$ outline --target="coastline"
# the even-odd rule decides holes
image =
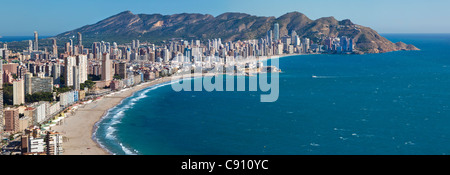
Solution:
[[[109,110],[120,104],[123,100],[131,96],[136,92],[152,86],[154,86],[169,82],[173,79],[180,78],[185,78],[187,77],[174,76],[170,76],[147,82],[102,96],[101,98],[83,106],[75,110],[74,115],[64,118],[60,124],[51,128],[60,133],[64,139],[63,147],[64,151],[63,155],[113,155],[109,151],[100,144],[95,137],[95,133],[99,122],[107,115]],[[268,56],[251,60],[248,61],[261,61],[286,57],[302,55],[312,55],[310,54],[285,54],[279,55]],[[191,74],[190,78],[210,76],[217,75],[214,73],[205,73],[201,74]]]
[[[62,134],[64,140],[63,147],[64,151],[63,155],[113,155],[109,151],[100,144],[95,137],[95,133],[98,126],[97,124],[107,115],[109,110],[120,104],[123,100],[131,96],[136,92],[149,87],[169,82],[173,79],[178,78],[186,78],[184,77],[170,76],[147,82],[119,91],[102,96],[101,98],[83,106],[77,109],[74,114],[62,120],[61,124],[52,127],[52,129]],[[260,61],[276,58],[286,57],[298,55],[306,55],[304,54],[285,54],[281,55],[277,55],[267,57],[257,60]],[[214,76],[215,73],[206,73],[201,74],[191,74],[190,78],[210,76]]]
[[[136,92],[151,86],[171,81],[171,77],[165,77],[160,79],[148,82],[120,91],[106,95],[95,101],[77,109],[73,115],[63,119],[60,125],[55,125],[52,129],[62,134],[64,139],[63,147],[64,151],[63,155],[109,155],[111,154],[100,145],[92,136],[96,130],[97,124],[108,112],[112,108],[120,104],[122,100],[131,96]]]
[[[176,77],[164,77],[159,79],[143,83],[124,90],[111,93],[102,97],[101,98],[83,106],[77,109],[74,114],[63,119],[61,123],[51,128],[52,129],[62,134],[64,140],[63,147],[64,151],[63,155],[113,155],[109,151],[100,144],[94,136],[99,122],[107,115],[109,110],[120,104],[123,100],[133,95],[134,93],[149,87],[169,82]],[[191,78],[203,76],[212,76],[215,74],[200,74],[196,75],[191,75]]]

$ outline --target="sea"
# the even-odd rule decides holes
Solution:
[[[279,75],[279,96],[277,101],[270,103],[260,102],[260,96],[269,92],[257,91],[199,91],[174,91],[169,83],[162,84],[146,88],[125,99],[118,105],[108,111],[107,115],[99,122],[93,136],[102,146],[113,154],[122,155],[136,154],[143,155],[445,155],[450,153],[450,48],[450,34],[382,34],[388,39],[394,42],[402,41],[417,46],[421,51],[401,51],[378,54],[352,55],[300,55],[279,58],[279,68],[283,71]],[[251,79],[256,77],[240,76],[235,78]],[[183,81],[194,81],[192,78]]]
[[[6,43],[9,42],[19,41],[34,40],[34,36],[1,36],[0,38],[0,42]],[[51,36],[39,36],[39,39],[42,39],[50,37]]]

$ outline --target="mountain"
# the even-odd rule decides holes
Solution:
[[[256,16],[243,13],[225,13],[215,17],[208,14],[192,14],[186,13],[170,15],[152,14],[134,14],[129,11],[125,11],[91,25],[87,25],[77,29],[60,34],[55,37],[59,40],[66,40],[75,36],[79,32],[83,34],[83,41],[91,42],[96,41],[115,41],[119,43],[128,43],[133,39],[138,39],[142,41],[149,41],[155,43],[176,38],[191,39],[199,39],[203,40],[217,38],[222,38],[222,41],[232,41],[263,38],[268,30],[272,29],[273,23],[278,22],[280,27],[280,36],[288,35],[293,30],[301,37],[307,37],[316,43],[321,43],[328,36],[346,36],[354,39],[355,48],[362,53],[378,53],[402,50],[418,50],[415,46],[402,43],[393,43],[380,35],[373,29],[352,23],[350,20],[346,19],[341,21],[337,20],[333,17],[326,17],[312,20],[302,13],[296,12],[288,13],[279,17],[270,17]]]

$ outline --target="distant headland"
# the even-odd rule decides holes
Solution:
[[[84,26],[74,30],[62,33],[55,37],[59,40],[63,40],[75,36],[78,32],[82,33],[86,42],[98,40],[121,42],[130,42],[130,38],[137,39],[142,41],[163,42],[168,40],[181,38],[189,40],[194,39],[206,40],[216,38],[221,38],[223,42],[265,38],[268,31],[272,29],[274,23],[279,23],[279,37],[290,35],[294,30],[300,38],[309,38],[312,44],[325,45],[327,38],[339,38],[343,36],[353,39],[355,52],[362,53],[379,53],[402,50],[419,50],[417,47],[400,42],[394,43],[381,36],[374,30],[368,27],[355,24],[348,19],[339,21],[332,17],[325,17],[314,20],[299,12],[290,12],[277,18],[275,17],[256,16],[243,13],[225,13],[215,17],[209,14],[185,13],[169,15],[153,14],[134,14],[130,11],[125,11],[93,24]]]

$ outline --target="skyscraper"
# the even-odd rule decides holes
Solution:
[[[0,78],[0,138],[3,131],[4,125],[4,116],[2,110],[3,112],[3,85],[2,87],[3,83],[3,79],[1,75]],[[1,63],[0,64],[0,72],[4,73],[3,72],[3,67]]]
[[[82,35],[79,31],[77,34],[78,34],[78,43],[79,49],[82,49]]]
[[[342,49],[342,51],[346,52],[348,49],[349,41],[347,37],[345,36],[341,36],[340,39],[340,45]]]
[[[66,42],[65,47],[65,53],[70,55],[71,50],[70,49],[70,42]]]
[[[102,73],[101,77],[102,81],[107,81],[112,80],[111,72],[112,66],[110,59],[110,55],[107,53],[103,53],[102,58]]]
[[[70,52],[69,51],[70,55],[73,55],[74,53],[74,47],[73,40],[72,39],[68,39],[70,40],[70,48],[69,46]]]
[[[33,50],[33,44],[32,40],[29,40],[28,52],[29,50],[30,54]]]
[[[83,83],[88,79],[87,66],[87,55],[77,55],[76,60],[76,65],[77,65],[79,70],[78,71],[78,76],[79,80],[77,80],[81,83]]]
[[[17,109],[7,109],[4,111],[5,115],[5,131],[11,132],[15,132],[14,133],[19,131],[19,110]]]
[[[25,104],[25,95],[24,80],[13,81],[13,105],[18,105]]]
[[[52,49],[53,55],[54,57],[58,57],[57,44],[56,39],[54,38],[52,39],[53,43],[53,51]]]
[[[73,66],[73,75],[72,73],[73,77],[73,89],[76,90],[80,90],[80,81],[79,66]]]
[[[65,65],[65,70],[64,74],[65,82],[65,86],[73,86],[73,68],[76,64],[76,62],[75,57],[71,56],[67,57],[66,57],[64,61]]]
[[[280,24],[276,23],[274,25],[274,39],[276,43],[280,38],[279,27],[279,25]]]
[[[272,35],[273,31],[272,30],[268,30],[270,31],[267,31],[267,41],[269,44],[270,46],[273,40],[273,33]]]
[[[118,68],[118,74],[122,79],[126,79],[127,77],[127,71],[126,62],[120,62]]]
[[[60,84],[60,80],[61,68],[59,64],[58,63],[54,63],[56,64],[53,64],[52,68],[52,72],[53,82],[54,84],[58,84],[58,85]]]
[[[37,31],[34,31],[34,40],[33,49],[34,51],[38,51],[38,35]]]
[[[295,30],[292,30],[291,33],[291,41],[292,43],[290,44],[295,45],[296,43],[296,37],[298,36]]]
[[[33,75],[32,73],[28,72],[26,74],[25,72],[24,78],[25,94],[32,94],[32,90],[31,79]]]
[[[308,38],[303,38],[302,40],[303,50],[304,52],[308,52],[310,47],[310,39]]]
[[[3,87],[3,76],[0,76],[0,89],[4,88]],[[0,73],[4,74],[3,73],[3,64],[2,63],[4,62],[0,62]]]

